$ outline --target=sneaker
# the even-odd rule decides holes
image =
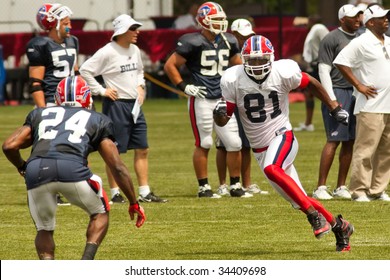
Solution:
[[[384,192],[383,192],[380,197],[377,198],[377,200],[384,201],[390,201],[390,199],[389,195]]]
[[[230,195],[233,197],[240,197],[244,198],[253,197],[253,195],[251,193],[247,192],[245,192],[240,183],[236,183],[236,184],[230,186]]]
[[[60,206],[67,206],[72,205],[68,202],[63,201],[60,195],[58,194],[57,194],[56,199],[57,201],[57,205]]]
[[[114,195],[109,203],[111,204],[116,203],[125,203],[125,199],[123,197],[120,193],[118,193]]]
[[[217,191],[217,194],[221,196],[230,196],[229,189],[228,191],[228,186],[225,184],[224,184],[220,186]]]
[[[351,199],[351,195],[347,187],[343,185],[344,186],[341,186],[337,188],[333,191],[333,197],[337,197],[347,199]]]
[[[323,185],[320,185],[313,193],[313,198],[323,200],[329,200],[333,198],[329,193],[327,189],[327,186]]]
[[[166,199],[161,198],[153,193],[154,192],[150,192],[148,195],[144,196],[139,196],[138,200],[142,202],[150,202],[165,203],[169,201]]]
[[[315,211],[307,215],[307,218],[312,227],[314,235],[318,239],[322,238],[325,234],[329,233],[331,227],[330,225],[323,216],[322,214],[317,211]]]
[[[371,197],[370,199],[367,195],[363,195],[361,196],[360,196],[356,198],[353,199],[353,201],[360,202],[369,202],[371,201]]]
[[[268,191],[264,191],[259,188],[257,184],[253,184],[248,187],[246,188],[243,187],[243,189],[244,191],[249,193],[252,194],[261,194],[266,195],[264,194],[269,194],[269,192]]]
[[[306,123],[300,123],[298,127],[293,128],[294,131],[304,131],[313,132],[314,130],[314,126],[313,124],[307,125],[304,124]]]
[[[206,184],[202,186],[199,186],[198,197],[201,198],[203,197],[208,198],[221,198],[221,196],[212,192],[211,187],[209,184]]]
[[[332,229],[335,235],[336,239],[336,251],[339,252],[345,252],[350,251],[351,248],[349,243],[349,239],[352,234],[353,234],[354,230],[354,228],[352,224],[345,220],[343,218],[340,214],[336,219],[336,224]]]

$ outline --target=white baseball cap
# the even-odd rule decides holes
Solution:
[[[123,34],[128,31],[131,26],[136,25],[139,27],[143,25],[141,23],[136,21],[130,16],[126,14],[122,14],[113,20],[114,32],[114,33],[111,38],[112,41],[115,36],[117,36]]]
[[[243,36],[255,35],[255,33],[252,29],[252,25],[251,24],[248,20],[244,19],[237,19],[231,23],[231,31],[235,31],[242,35]]]
[[[362,9],[355,6],[351,4],[346,4],[341,7],[338,12],[338,16],[339,20],[340,20],[346,16],[349,17],[354,17],[359,13],[363,13],[363,11]]]
[[[389,11],[388,9],[386,10],[384,10],[381,6],[377,5],[374,5],[369,7],[364,11],[363,18],[363,24],[366,24],[370,19],[375,18],[383,17],[387,15]]]

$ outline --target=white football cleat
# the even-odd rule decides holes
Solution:
[[[334,198],[329,194],[329,192],[327,190],[327,186],[323,185],[321,186],[319,186],[313,193],[312,197],[316,199],[323,200],[329,200]]]

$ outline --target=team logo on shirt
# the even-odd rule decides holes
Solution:
[[[132,64],[121,65],[120,67],[120,71],[121,73],[133,71],[137,70],[137,63],[130,63]]]

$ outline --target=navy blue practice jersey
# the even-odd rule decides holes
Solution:
[[[54,95],[58,84],[63,78],[74,75],[74,68],[76,64],[79,47],[78,39],[71,35],[68,39],[67,37],[62,44],[57,43],[48,37],[36,37],[30,40],[27,46],[27,55],[30,66],[44,66],[45,70],[44,83],[42,84],[45,97],[46,103],[54,103]]]
[[[46,158],[70,160],[75,161],[87,165],[87,158],[90,153],[97,150],[100,143],[103,139],[108,138],[114,140],[113,135],[113,126],[111,120],[106,116],[100,113],[82,108],[57,106],[53,107],[38,108],[29,113],[24,124],[30,126],[32,130],[32,136],[33,142],[31,154],[28,161],[38,158]]]
[[[215,41],[211,42],[204,37],[201,33],[193,33],[189,34],[185,34],[179,38],[175,52],[182,56],[186,59],[186,66],[191,73],[196,86],[205,86],[208,92],[206,98],[212,99],[221,98],[220,80],[223,73],[228,67],[230,58],[240,52],[236,38],[231,33],[224,33],[227,40],[227,42],[223,39],[221,35],[217,36]]]

